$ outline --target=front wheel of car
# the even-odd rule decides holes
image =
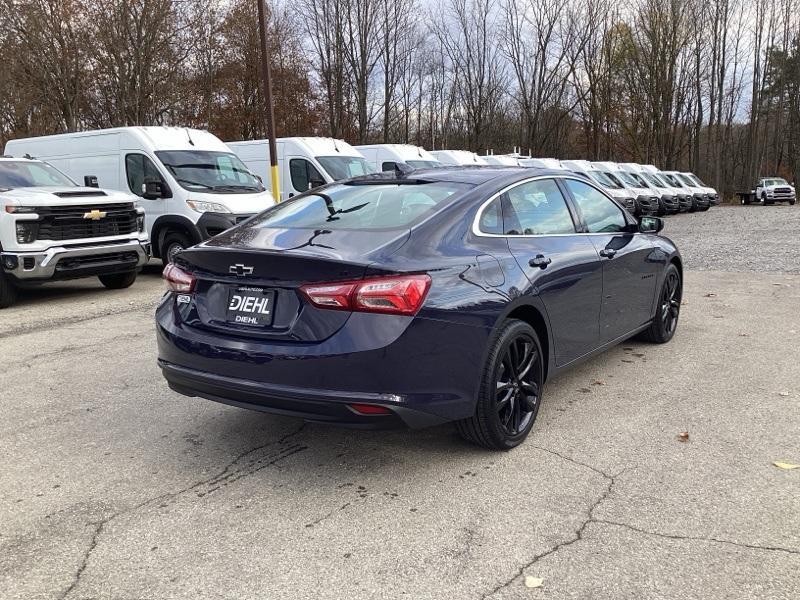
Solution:
[[[101,275],[97,277],[105,287],[109,289],[124,289],[130,287],[135,281],[137,277],[137,271],[132,271],[132,272]]]
[[[538,337],[534,329],[526,322],[512,319],[503,324],[493,341],[484,368],[474,416],[456,423],[459,434],[469,441],[493,450],[510,450],[524,441],[534,424],[541,401],[544,378],[544,357]]]
[[[639,336],[645,341],[656,343],[665,343],[670,341],[674,335],[677,328],[682,296],[682,279],[679,271],[674,264],[670,264],[666,272],[659,295],[656,314],[650,326]]]

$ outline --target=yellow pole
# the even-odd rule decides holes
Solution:
[[[272,186],[272,194],[276,201],[280,202],[280,191],[274,115],[271,80],[271,72],[267,39],[266,12],[263,5],[264,0],[256,0],[258,8],[259,32],[260,36],[261,58],[263,89],[266,110],[265,119],[269,143]]]

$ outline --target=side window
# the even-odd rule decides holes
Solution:
[[[626,221],[622,211],[616,204],[595,188],[585,183],[576,180],[566,179],[565,184],[571,192],[586,223],[589,233],[610,233],[626,231]]]
[[[483,233],[503,235],[503,222],[501,206],[501,199],[497,198],[488,206],[482,212],[479,223],[479,231]]]
[[[546,235],[575,233],[575,227],[565,200],[555,181],[551,179],[546,179],[524,183],[513,188],[504,194],[502,210],[504,219],[504,234],[509,235]]]
[[[394,171],[396,167],[396,163],[393,161],[387,161],[382,163],[381,169],[383,172],[390,171]]]
[[[140,154],[128,154],[125,159],[127,180],[130,191],[139,196],[143,196],[144,192],[144,185],[147,180],[163,181],[161,176],[158,170],[153,163],[147,156]]]
[[[289,164],[292,186],[299,192],[304,192],[324,184],[324,179],[312,163],[304,159],[291,159]]]

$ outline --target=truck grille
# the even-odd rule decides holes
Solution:
[[[63,258],[56,264],[56,272],[61,274],[71,272],[90,267],[126,265],[135,266],[138,261],[138,256],[136,252],[128,251],[130,252],[122,252],[110,253],[99,255],[93,255]]]
[[[38,227],[36,240],[50,240],[59,241],[131,234],[137,231],[137,213],[132,203],[119,203],[106,205],[92,206],[56,206],[36,209],[41,218],[37,221]],[[95,211],[106,215],[93,219],[84,216]]]

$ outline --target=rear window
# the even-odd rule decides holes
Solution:
[[[373,184],[352,184],[334,185],[322,191],[309,193],[281,203],[269,209],[249,223],[253,227],[341,230],[350,229],[392,229],[408,227],[437,211],[448,202],[473,187],[469,184],[448,182],[425,182],[396,184],[389,183]]]

